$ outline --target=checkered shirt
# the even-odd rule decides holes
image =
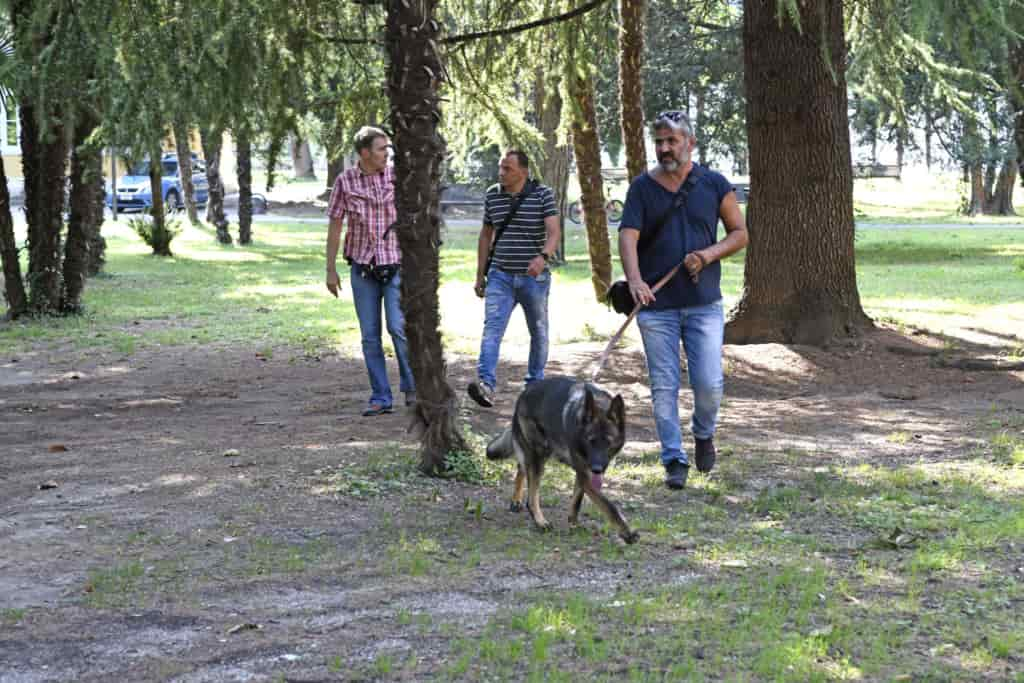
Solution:
[[[343,257],[357,264],[396,264],[401,262],[401,254],[396,232],[392,230],[382,239],[389,226],[395,222],[397,215],[394,199],[394,167],[388,166],[379,173],[367,175],[356,165],[338,175],[333,188],[327,214],[332,218],[341,219],[348,218],[348,226],[343,245]]]

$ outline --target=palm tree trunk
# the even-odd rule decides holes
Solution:
[[[239,244],[246,245],[251,244],[252,240],[252,174],[251,170],[252,148],[251,138],[248,130],[243,126],[239,126],[236,131],[236,138],[237,176],[239,188],[238,213],[239,229]]]
[[[544,157],[540,164],[540,180],[553,189],[559,217],[562,237],[558,255],[558,261],[565,261],[564,236],[564,224],[568,204],[567,195],[571,157],[571,148],[566,144],[559,145],[557,132],[561,122],[563,104],[557,76],[541,67],[536,70],[534,85],[534,108],[538,121],[538,127],[544,141]]]
[[[102,168],[103,158],[98,152],[94,159],[88,159],[86,164],[94,164],[93,168],[87,171],[88,176],[93,179],[91,185],[91,212],[89,220],[85,224],[89,246],[89,260],[86,272],[88,278],[97,275],[102,269],[105,264],[106,241],[102,235],[101,230],[104,220],[105,198],[105,185]]]
[[[101,157],[99,150],[85,142],[99,124],[98,118],[84,113],[75,125],[70,169],[71,173],[70,209],[63,267],[64,292],[61,309],[66,313],[78,313],[81,309],[81,299],[91,262],[90,243],[91,225],[96,220],[95,199],[96,172],[100,169]]]
[[[445,73],[436,48],[439,29],[435,16],[437,0],[422,0],[410,3],[403,0],[387,0],[386,43],[389,59],[387,84],[394,130],[396,183],[397,231],[403,258],[401,292],[411,364],[417,387],[416,420],[422,428],[420,469],[432,475],[445,472],[445,455],[466,448],[458,425],[458,401],[447,379],[447,367],[440,330],[439,286],[440,210],[439,206],[441,169],[446,145],[438,130],[440,119],[438,87]]]
[[[855,269],[852,165],[850,155],[845,68],[846,53],[841,0],[826,0],[800,5],[800,31],[789,20],[779,23],[777,0],[744,0],[744,57],[751,186],[756,189],[749,198],[747,215],[750,237],[741,298],[726,329],[727,343],[779,342],[824,345],[834,338],[853,335],[871,323],[861,308]]]
[[[611,252],[601,171],[600,144],[598,136],[592,79],[581,77],[571,59],[569,63],[569,94],[576,104],[571,128],[587,236],[591,267],[591,280],[597,299],[602,302],[612,281]]]
[[[28,304],[20,267],[19,254],[14,235],[9,192],[6,174],[2,162],[0,162],[0,261],[2,261],[4,289],[3,293],[8,308],[5,318],[10,319],[15,319],[26,313],[28,309]]]
[[[189,220],[192,225],[196,226],[200,224],[195,197],[195,190],[193,180],[192,154],[189,142],[189,127],[187,123],[182,117],[178,116],[174,122],[173,130],[181,184],[184,196],[183,198]]]
[[[643,81],[642,74],[646,4],[646,0],[620,0],[620,10],[621,26],[619,36],[619,79],[622,137],[626,152],[627,177],[631,180],[645,172],[647,165],[645,141],[644,137],[645,129],[643,109]]]
[[[218,129],[202,129],[201,134],[201,142],[206,162],[206,171],[208,183],[208,197],[206,221],[215,227],[218,242],[222,244],[232,244],[232,239],[229,232],[229,224],[224,213],[224,189],[220,173],[220,158],[222,146],[222,131]]]

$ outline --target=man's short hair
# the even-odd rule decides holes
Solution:
[[[675,131],[681,132],[687,137],[693,137],[693,128],[689,118],[685,112],[677,110],[663,111],[657,115],[652,123],[652,130],[657,130],[661,128],[669,128]]]
[[[515,156],[520,166],[525,169],[529,170],[529,159],[526,153],[518,149],[507,149],[504,156]]]
[[[388,137],[387,133],[383,130],[377,127],[371,126],[364,126],[356,132],[354,139],[354,145],[356,153],[359,154],[362,150],[371,148],[375,139]]]

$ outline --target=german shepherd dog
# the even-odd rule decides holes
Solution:
[[[539,486],[547,459],[553,456],[573,469],[577,475],[570,507],[569,524],[576,524],[584,493],[588,496],[617,528],[622,539],[631,544],[638,540],[638,533],[631,529],[617,507],[601,493],[604,472],[625,443],[625,412],[623,399],[618,394],[614,397],[592,384],[570,378],[556,377],[530,383],[517,399],[511,426],[490,442],[487,448],[487,458],[494,460],[515,456],[518,463],[510,509],[515,512],[522,511],[524,480],[528,489],[527,506],[536,525],[541,531],[551,528],[540,509]]]

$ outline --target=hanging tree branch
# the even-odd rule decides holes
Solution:
[[[440,43],[448,45],[456,45],[476,40],[516,34],[544,26],[563,22],[585,14],[605,4],[610,0],[592,0],[587,3],[565,13],[546,17],[522,24],[504,28],[456,35],[441,39]],[[357,45],[361,44],[384,45],[383,41],[379,39],[363,38],[354,38],[319,34],[324,41],[346,45]],[[361,4],[381,4],[375,0],[362,1]],[[352,0],[357,3],[361,0]]]

